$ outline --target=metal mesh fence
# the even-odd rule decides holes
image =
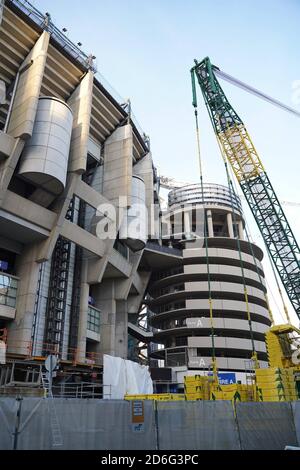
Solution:
[[[61,444],[56,448],[61,449],[75,450],[138,449],[155,449],[156,445],[155,430],[155,419],[151,402],[144,403],[145,424],[141,432],[135,432],[131,420],[131,403],[123,400],[109,400],[53,399],[58,422],[56,426],[52,421],[53,408],[48,406],[48,399],[37,400],[33,398],[24,400],[22,408],[18,444],[18,449],[24,450],[39,449],[50,449],[54,447],[58,426],[61,437]]]
[[[0,450],[4,450],[13,449],[14,445],[14,435],[16,423],[18,408],[19,410],[19,403],[16,399],[7,397],[8,398],[0,398]]]
[[[300,401],[298,401],[292,403],[292,407],[294,422],[299,447],[300,445]]]
[[[281,403],[263,402],[265,403],[238,403],[236,407],[236,411],[241,443],[241,448],[244,450],[283,450],[287,445],[294,446],[298,445],[297,440],[291,404],[287,402]]]
[[[25,450],[67,449],[72,450],[174,450],[210,450],[220,449],[224,450],[255,449],[282,450],[287,446],[300,446],[300,402],[292,403],[237,403],[235,415],[232,403],[228,401],[162,402],[144,401],[144,421],[142,425],[132,424],[132,402],[121,400],[24,398],[20,400],[7,397],[0,397],[0,450],[16,449]]]
[[[160,449],[179,450],[198,450],[196,449],[215,450],[223,449],[232,450],[236,450],[240,449],[238,433],[231,402],[221,401],[194,401],[181,402],[157,402],[158,414],[158,433]]]

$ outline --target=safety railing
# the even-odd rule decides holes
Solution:
[[[188,364],[188,355],[187,348],[182,348],[181,346],[181,351],[179,352],[170,352],[167,348],[165,351],[165,367],[173,367],[184,366]]]
[[[147,249],[163,253],[179,256],[181,257],[182,255],[182,250],[175,248],[170,248],[164,245],[163,246],[158,244],[159,243],[150,242],[148,241],[146,245],[146,249]]]
[[[93,382],[89,382],[69,383],[61,382],[63,383],[54,384],[52,388],[52,392],[54,397],[67,398],[83,398],[102,399],[105,394],[105,398],[110,397],[111,393],[109,387],[99,383]]]
[[[28,1],[26,0],[8,0],[8,2],[12,4],[20,10],[33,21],[41,28],[48,31],[54,40],[69,54],[83,66],[86,68],[89,68],[96,72],[96,68],[92,65],[90,57],[86,54],[68,38],[55,26],[51,20],[50,14],[43,14]]]
[[[49,355],[56,355],[61,361],[70,362],[74,365],[80,364],[81,365],[86,365],[91,367],[103,365],[103,356],[101,353],[84,351],[84,350],[77,348],[66,348],[61,352],[58,344],[35,341],[36,342],[10,339],[8,334],[7,343],[7,354],[9,355],[20,356],[28,360],[44,360]]]

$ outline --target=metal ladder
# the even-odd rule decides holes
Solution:
[[[49,398],[49,397],[53,398],[52,391],[51,389],[50,391],[50,384],[47,372],[42,371],[41,374],[41,380],[44,391],[44,396],[45,398]]]
[[[254,365],[253,360],[246,360],[245,363],[245,369],[246,379],[247,391],[248,401],[255,401],[255,383]]]
[[[52,348],[57,348],[58,351],[62,351],[64,338],[64,329],[65,315],[67,304],[67,299],[70,261],[71,247],[71,242],[59,235],[52,255],[51,264],[50,279],[48,293],[48,297],[46,311],[46,322],[44,334],[44,342],[48,347],[44,350],[44,354],[48,354],[52,352]],[[74,207],[75,201],[73,197],[69,205],[66,216],[66,220],[73,221],[74,213]]]
[[[53,396],[52,389],[50,389],[50,384],[48,374],[49,373],[41,371],[41,378],[42,384],[44,391],[44,395],[47,400],[48,413],[49,413],[52,438],[52,447],[59,447],[63,445],[63,440],[61,432],[61,428],[58,419]]]

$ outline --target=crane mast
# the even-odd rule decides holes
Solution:
[[[217,68],[211,64],[208,57],[199,63],[195,60],[196,64],[191,70],[193,97],[193,106],[197,108],[196,77],[200,86],[216,136],[223,154],[231,166],[255,219],[288,296],[299,318],[300,318],[300,250],[289,224],[262,163],[244,124],[227,99],[218,81],[214,72]]]

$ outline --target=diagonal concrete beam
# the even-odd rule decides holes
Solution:
[[[14,144],[13,142],[11,153],[9,157],[4,161],[0,167],[0,207],[2,206],[6,193],[8,187],[12,177],[21,154],[24,147],[25,142],[21,139],[15,139]],[[11,140],[11,137],[6,135],[3,132],[0,136],[0,140],[7,137]]]
[[[52,255],[54,248],[58,238],[61,233],[63,225],[65,221],[66,214],[73,196],[76,185],[80,177],[76,174],[70,174],[68,182],[64,192],[57,202],[56,206],[54,209],[57,214],[57,217],[50,234],[49,238],[42,243],[38,252],[36,261],[40,263],[50,259]]]
[[[77,245],[87,250],[91,253],[96,255],[99,259],[103,256],[105,251],[105,247],[104,242],[87,231],[71,222],[65,219],[63,223],[61,231],[61,235],[65,238],[71,241]]]
[[[90,259],[88,265],[88,283],[92,284],[96,284],[101,282],[106,268],[109,262],[114,250],[115,238],[111,239],[107,239],[103,242],[105,245],[105,252],[102,259],[99,260],[95,259]],[[124,211],[122,214],[121,210],[116,216],[121,218],[116,222],[117,226],[117,231],[119,231],[124,215]]]
[[[107,240],[103,243],[105,243],[105,252],[102,258],[100,259],[93,258],[88,261],[87,283],[91,284],[97,284],[101,282],[106,268],[109,260],[109,258],[114,246],[115,240]]]
[[[116,286],[116,298],[121,300],[122,299],[127,299],[137,271],[140,261],[142,257],[143,251],[139,251],[141,252],[135,253],[132,264],[131,271],[129,278],[124,280],[117,281]]]
[[[97,209],[100,205],[103,205],[110,204],[110,201],[97,191],[87,184],[80,179],[78,179],[76,186],[74,190],[74,194],[77,196],[92,207]]]

